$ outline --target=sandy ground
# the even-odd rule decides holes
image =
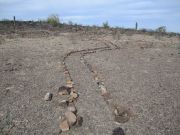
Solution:
[[[122,129],[121,135],[178,135],[180,132],[180,102],[179,98],[180,94],[180,39],[177,37],[162,37],[158,39],[153,36],[141,35],[136,34],[128,35],[122,34],[118,39],[111,34],[95,35],[89,35],[81,32],[73,33],[59,33],[54,36],[52,35],[45,37],[38,36],[28,37],[9,37],[1,36],[0,51],[0,134],[24,135],[41,134],[49,135],[52,134],[59,134],[60,131],[59,126],[60,117],[65,112],[65,108],[61,107],[58,103],[62,100],[58,93],[58,88],[66,83],[66,79],[63,68],[63,57],[68,53],[72,51],[84,50],[84,52],[78,52],[71,55],[65,61],[72,78],[75,84],[74,87],[79,92],[79,97],[76,105],[78,110],[78,114],[82,115],[84,121],[82,127],[73,127],[68,131],[60,134],[79,135],[109,135],[113,133],[113,130],[119,127]],[[130,119],[124,123],[116,123],[113,115],[111,106],[106,103],[102,96],[92,72],[88,69],[86,64],[81,59],[83,53],[88,51],[87,49],[99,48],[100,47],[109,47],[109,50],[98,50],[92,53],[85,54],[84,58],[87,62],[97,74],[106,87],[116,105],[129,109],[131,113]],[[48,92],[54,93],[52,101],[43,101],[44,95]]]

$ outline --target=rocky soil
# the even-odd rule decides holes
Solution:
[[[59,29],[43,26],[27,26],[22,25],[17,27],[16,32],[11,28],[1,24],[0,27],[0,121],[0,134],[19,135],[43,134],[48,135],[56,135],[60,134],[65,135],[128,135],[178,135],[180,132],[180,102],[179,98],[180,94],[180,40],[179,36],[171,36],[167,35],[161,36],[130,31],[114,30],[80,27],[66,27]]]

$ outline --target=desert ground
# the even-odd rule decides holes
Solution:
[[[26,24],[25,26],[19,25],[14,32],[10,23],[9,25],[1,24],[0,27],[0,134],[13,135],[56,135],[60,134],[65,135],[130,135],[180,135],[180,35],[169,36],[168,34],[160,35],[121,30],[89,27],[85,28],[78,27],[56,28]],[[60,86],[66,86],[69,81],[73,82],[73,88],[78,92],[78,97],[76,101],[72,101],[77,109],[77,114],[83,117],[83,122],[81,126],[75,125],[71,127],[69,131],[62,132],[59,125],[62,118],[67,108],[60,105],[61,101],[68,97],[59,95],[58,90]],[[45,101],[44,97],[48,91],[53,94],[52,101]],[[115,107],[123,115],[116,116]]]

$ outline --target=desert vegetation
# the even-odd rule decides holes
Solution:
[[[55,27],[56,26],[60,25],[60,20],[58,15],[54,14],[50,15],[47,19],[47,23]]]
[[[110,27],[108,21],[104,22],[103,22],[102,26],[105,28],[109,28]]]

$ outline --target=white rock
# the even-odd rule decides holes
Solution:
[[[52,98],[53,94],[48,92],[48,94],[47,92],[44,98],[45,101],[49,101],[53,99]]]
[[[78,96],[78,94],[74,92],[71,92],[70,94],[75,100]]]

